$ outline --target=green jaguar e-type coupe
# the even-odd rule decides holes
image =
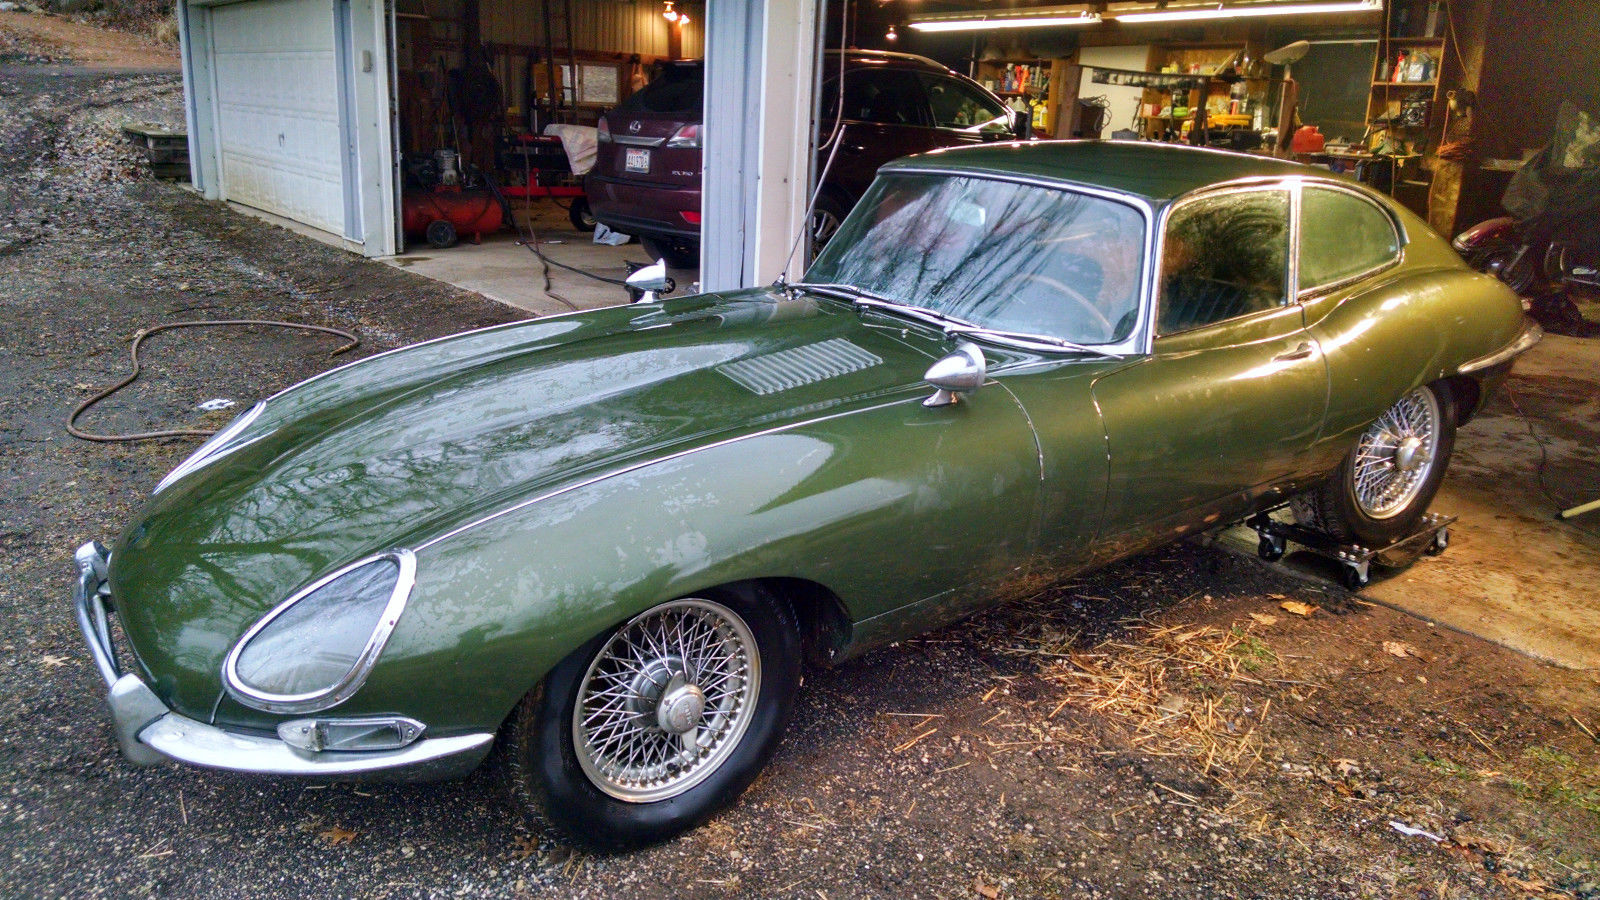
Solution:
[[[1412,530],[1442,480],[1455,434],[1540,334],[1502,283],[1469,270],[1434,232],[1389,199],[1316,169],[1256,157],[1145,144],[1046,142],[941,151],[889,164],[801,282],[605,309],[488,328],[374,356],[318,376],[254,405],[163,480],[136,521],[110,547],[81,547],[75,602],[127,757],[280,775],[440,778],[473,770],[497,744],[517,794],[584,844],[612,848],[660,839],[703,821],[749,785],[779,741],[805,659],[824,665],[939,625],[995,601],[1009,581],[1041,573],[1070,574],[1285,503],[1340,540],[1378,545]],[[126,637],[120,658],[107,621],[115,615]]]

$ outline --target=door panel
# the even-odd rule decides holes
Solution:
[[[1320,431],[1326,406],[1328,376],[1321,348],[1304,327],[1301,307],[1292,305],[1156,340],[1154,355],[1141,362],[1098,379],[1093,392],[1106,421],[1110,471],[1103,533],[1113,554],[1211,525],[1241,514],[1273,484],[1291,476]]]

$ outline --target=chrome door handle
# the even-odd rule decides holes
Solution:
[[[1284,352],[1273,357],[1273,361],[1289,361],[1303,359],[1311,357],[1316,350],[1310,342],[1301,342],[1294,350]]]

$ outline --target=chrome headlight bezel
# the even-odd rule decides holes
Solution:
[[[365,557],[334,570],[295,592],[252,625],[233,646],[224,661],[222,669],[223,683],[227,692],[246,707],[276,713],[308,713],[329,709],[347,700],[359,690],[376,664],[404,609],[415,582],[416,561],[413,553],[406,549],[396,549]],[[386,560],[394,561],[398,571],[393,588],[372,632],[349,671],[337,682],[325,688],[298,694],[275,694],[258,690],[245,683],[238,673],[239,659],[252,640],[282,615],[332,581],[366,566]]]

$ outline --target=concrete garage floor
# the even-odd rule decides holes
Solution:
[[[1600,497],[1600,393],[1594,384],[1600,365],[1600,341],[1549,335],[1517,363],[1513,376],[1476,419],[1458,432],[1451,469],[1431,509],[1461,517],[1451,528],[1451,546],[1441,557],[1425,557],[1400,572],[1375,569],[1372,582],[1360,593],[1366,598],[1568,668],[1600,670],[1600,510],[1566,522],[1557,519],[1556,512]],[[1312,554],[1291,552],[1276,567],[1315,578],[1337,578],[1334,565]],[[1239,526],[1221,535],[1221,544],[1255,555],[1255,532]]]
[[[539,316],[620,304],[628,300],[624,289],[553,265],[549,267],[549,288],[545,286],[544,266],[530,248],[519,242],[527,235],[505,231],[484,237],[482,244],[463,243],[441,250],[415,240],[406,253],[383,260],[418,275],[475,292]],[[590,234],[573,230],[564,211],[549,200],[535,201],[529,211],[531,223],[546,259],[618,281],[629,274],[625,262],[652,262],[638,242],[617,246],[594,244]],[[674,295],[687,294],[699,277],[696,269],[670,271],[678,286]]]

